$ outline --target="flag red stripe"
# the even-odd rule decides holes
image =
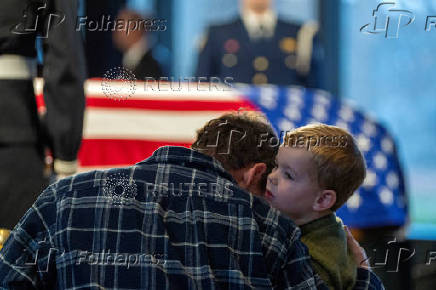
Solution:
[[[121,100],[119,101],[106,98],[94,98],[88,96],[86,100],[86,107],[111,108],[120,108],[152,110],[175,111],[231,111],[240,109],[242,107],[251,110],[255,110],[255,106],[250,102],[242,99],[238,101],[220,101],[216,100],[212,101],[198,100],[138,100]],[[43,95],[37,95],[37,104],[39,109],[44,106]]]
[[[132,165],[147,158],[157,149],[162,146],[168,145],[190,147],[191,143],[185,143],[162,141],[140,140],[103,139],[84,139],[79,154],[80,166],[113,166],[129,164]]]
[[[125,108],[151,110],[172,111],[222,111],[237,110],[242,107],[253,110],[255,108],[250,102],[243,100],[235,102],[236,101],[220,101],[216,100],[212,101],[188,100],[139,100],[129,99],[120,101],[104,98],[97,98],[87,97],[87,107],[110,108]]]

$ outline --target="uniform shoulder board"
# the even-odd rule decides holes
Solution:
[[[208,31],[204,33],[197,39],[196,44],[197,48],[199,52],[202,52],[208,40],[209,36],[209,31]]]
[[[303,24],[299,30],[297,36],[297,51],[296,68],[297,72],[303,75],[307,75],[310,71],[310,66],[312,57],[313,45],[313,39],[319,28],[318,22],[314,21],[310,21]]]

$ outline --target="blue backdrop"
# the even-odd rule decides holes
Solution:
[[[410,213],[412,222],[411,237],[436,236],[436,214],[433,207],[436,202],[436,86],[434,71],[436,60],[434,53],[434,46],[436,35],[436,27],[429,32],[424,30],[427,15],[436,15],[436,1],[421,0],[395,1],[398,8],[411,11],[415,17],[415,21],[406,27],[406,17],[401,23],[398,38],[386,39],[383,34],[366,34],[359,31],[362,26],[373,21],[372,13],[380,2],[375,0],[359,1],[343,0],[341,4],[341,42],[340,61],[341,95],[353,101],[365,111],[370,113],[383,123],[393,134],[399,146],[400,156],[405,170],[409,192]]]

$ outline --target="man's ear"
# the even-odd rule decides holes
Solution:
[[[313,210],[320,212],[332,208],[333,206],[336,202],[336,192],[333,190],[322,190],[316,199],[313,205]]]
[[[263,175],[266,171],[267,167],[265,163],[256,163],[253,165],[244,172],[243,177],[243,181],[242,181],[246,187],[247,188],[251,188],[254,186],[256,187],[259,183]]]

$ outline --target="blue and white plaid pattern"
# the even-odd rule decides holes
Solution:
[[[394,141],[385,128],[361,112],[338,100],[327,92],[319,90],[312,90],[299,87],[281,87],[271,86],[261,87],[241,86],[240,88],[245,96],[265,113],[278,134],[283,136],[286,131],[315,122],[319,122],[340,127],[349,131],[355,138],[364,156],[367,167],[367,176],[363,184],[353,195],[346,204],[336,212],[342,218],[345,224],[355,228],[364,227],[402,225],[406,222],[407,208],[403,174],[397,154]]]
[[[17,225],[0,253],[0,289],[215,289],[321,289],[326,289],[317,276],[313,274],[307,249],[300,241],[300,230],[287,218],[281,215],[260,199],[240,189],[232,178],[214,159],[186,148],[165,146],[160,148],[149,158],[131,167],[104,171],[95,171],[70,177],[48,187]],[[361,269],[355,289],[384,289],[377,277],[369,271]]]

